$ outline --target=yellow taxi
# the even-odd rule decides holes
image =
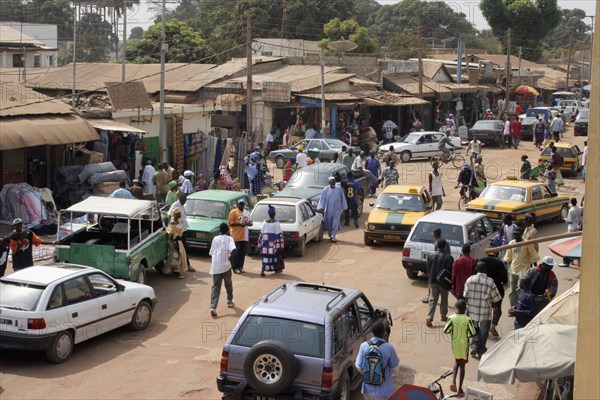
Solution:
[[[522,222],[526,214],[534,214],[536,221],[556,219],[558,221],[564,221],[568,213],[569,196],[552,196],[550,190],[544,183],[533,181],[518,180],[514,177],[510,177],[505,180],[499,181],[488,185],[477,199],[470,201],[467,205],[467,211],[478,212],[485,214],[496,224],[501,224],[503,219],[507,215],[511,215],[516,222]]]
[[[378,197],[374,204],[371,204],[372,209],[365,224],[364,235],[364,243],[369,246],[373,245],[375,241],[380,242],[404,242],[407,238],[414,224],[423,216],[431,211],[433,206],[432,200],[428,191],[423,186],[401,185],[388,185]]]
[[[558,153],[563,159],[564,163],[560,169],[562,174],[570,174],[576,177],[579,170],[580,171],[582,167],[582,155],[583,153],[577,145],[571,143],[561,142],[554,143]],[[540,163],[549,161],[551,157],[551,151],[550,147],[545,147],[542,151],[539,158]]]

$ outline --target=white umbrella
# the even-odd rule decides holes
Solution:
[[[529,323],[533,325],[548,324],[574,325],[578,325],[579,296],[580,286],[578,281],[569,289],[554,299],[538,313],[538,315]]]
[[[524,382],[537,382],[574,375],[574,371],[576,350],[577,326],[550,324],[535,325],[531,324],[526,327],[512,332],[502,339],[482,356],[478,371],[478,379],[482,379],[488,383],[512,384],[517,380]]]

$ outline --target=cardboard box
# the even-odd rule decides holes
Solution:
[[[99,152],[91,151],[85,148],[81,148],[77,153],[75,159],[76,164],[83,165],[91,164],[95,164],[104,162],[104,154]]]
[[[115,190],[119,189],[119,183],[117,182],[102,182],[93,186],[93,193],[96,194],[110,194],[114,192]]]

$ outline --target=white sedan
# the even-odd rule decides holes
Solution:
[[[280,223],[284,236],[285,244],[286,248],[293,248],[296,255],[301,257],[305,255],[307,243],[312,240],[319,242],[322,240],[324,231],[322,214],[315,212],[313,208],[306,199],[289,197],[274,197],[268,199],[262,200],[256,204],[252,212],[253,225],[249,229],[249,238],[251,246],[256,246],[259,238],[261,229],[263,225],[268,218],[268,206],[271,205],[276,209],[276,218]]]
[[[49,362],[60,363],[67,361],[72,353],[74,345],[127,324],[134,330],[143,330],[149,325],[156,300],[154,290],[149,286],[132,282],[116,280],[98,269],[71,264],[54,264],[45,266],[34,266],[17,271],[0,279],[0,348],[14,350],[45,351]]]
[[[412,158],[425,157],[430,157],[441,154],[441,152],[438,148],[438,143],[445,135],[444,133],[434,131],[424,132],[416,132],[410,133],[402,138],[399,142],[381,145],[378,152],[381,157],[393,146],[395,154],[398,154],[402,162],[409,162]],[[461,147],[461,141],[459,137],[451,137],[451,142],[457,147]]]

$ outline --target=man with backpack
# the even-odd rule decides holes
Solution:
[[[392,370],[399,365],[399,359],[393,346],[386,341],[387,334],[386,329],[387,320],[380,319],[373,324],[372,329],[373,338],[361,344],[355,363],[357,370],[363,374],[362,394],[366,400],[387,399],[395,392],[392,376]]]

